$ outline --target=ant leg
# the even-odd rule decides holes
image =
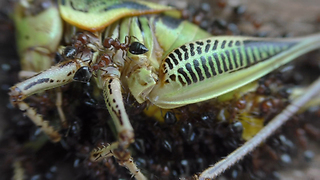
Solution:
[[[119,45],[123,47],[122,50],[123,51],[122,56],[123,59],[126,60],[125,56],[128,57],[132,62],[132,59],[128,56],[127,55],[128,52],[127,52],[130,46],[131,38],[131,36],[126,35],[125,38],[125,43],[121,45]]]
[[[128,48],[130,47],[131,42],[131,38],[134,37],[138,42],[139,40],[134,36],[130,36],[126,35],[125,37],[125,41],[124,45]]]
[[[132,35],[130,38],[132,37],[135,38],[139,43],[139,39],[136,37]]]
[[[125,38],[125,45],[129,45],[131,40],[131,36],[126,35]]]
[[[132,61],[132,59],[128,56],[127,55],[127,51],[123,51],[122,53],[122,57],[126,62],[126,57]]]

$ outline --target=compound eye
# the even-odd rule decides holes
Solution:
[[[140,55],[145,53],[149,51],[142,43],[138,42],[134,42],[130,44],[129,51],[131,54]]]
[[[88,66],[84,66],[80,68],[75,72],[75,74],[73,78],[74,81],[76,81],[80,82],[85,83],[89,82],[92,76],[92,73]]]
[[[77,49],[75,47],[71,46],[67,46],[64,50],[63,55],[66,59],[74,59],[77,53]]]

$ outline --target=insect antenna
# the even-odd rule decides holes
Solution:
[[[230,154],[224,159],[220,161],[213,166],[207,169],[200,174],[199,179],[202,180],[209,179],[207,178],[213,179],[217,177],[236,163],[242,159],[251,152],[269,137],[275,131],[286,122],[305,104],[309,101],[316,95],[317,95],[320,88],[320,78],[314,82],[305,92],[306,93],[295,100],[289,105],[278,115],[274,118],[260,131],[253,138],[249,140],[243,145],[232,153]]]

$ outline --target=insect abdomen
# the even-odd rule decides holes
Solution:
[[[232,73],[247,68],[264,61],[288,49],[293,46],[296,42],[257,41],[259,40],[222,39],[224,38],[215,39],[211,38],[204,41],[195,41],[195,42],[183,45],[171,52],[163,62],[161,71],[163,79],[163,83],[169,83],[172,81],[178,81],[183,86],[191,85],[191,84],[199,82],[218,75],[222,75],[228,73]]]
[[[253,81],[304,53],[320,47],[320,34],[302,38],[282,39],[271,39],[240,37],[213,37],[185,44],[173,50],[162,62],[160,66],[159,77],[159,81],[149,95],[148,99],[154,104],[162,108],[173,108],[210,99],[229,92]]]

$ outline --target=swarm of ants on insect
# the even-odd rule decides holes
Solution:
[[[193,179],[193,175],[200,172],[229,154],[245,142],[244,131],[246,131],[247,138],[251,136],[289,104],[290,91],[291,87],[309,83],[319,76],[319,52],[315,52],[301,58],[309,61],[299,61],[274,72],[259,80],[259,85],[254,91],[239,95],[239,97],[229,101],[221,103],[213,101],[185,106],[163,114],[165,122],[160,122],[142,112],[149,104],[139,104],[128,94],[125,98],[126,108],[136,134],[135,142],[130,148],[136,163],[145,175],[151,179],[177,179],[181,177],[188,179]],[[120,167],[114,158],[109,158],[99,162],[91,162],[88,158],[89,153],[96,145],[114,141],[112,123],[105,107],[103,97],[89,84],[72,83],[62,87],[63,97],[63,109],[67,114],[68,127],[61,129],[60,133],[64,135],[60,143],[54,144],[47,140],[31,122],[9,104],[9,100],[4,101],[1,106],[6,107],[4,114],[7,118],[7,125],[2,134],[0,142],[0,158],[2,163],[0,167],[0,173],[4,179],[22,179],[22,175],[28,179],[56,179],[60,178],[87,179],[130,179],[131,175],[124,168]],[[226,172],[221,178],[232,179],[279,179],[279,169],[286,167],[290,168],[291,164],[307,165],[313,158],[313,153],[310,149],[310,143],[320,138],[320,112],[318,108],[311,108],[302,113],[295,115],[283,128],[279,130],[261,146],[236,165]],[[246,22],[258,30],[262,23],[253,18],[244,5],[232,6],[221,0],[216,0],[211,7],[208,3],[200,3],[196,6],[189,5],[183,13],[185,18],[197,24],[215,35],[228,34],[238,35],[244,33],[237,25]],[[37,108],[40,114],[48,118],[53,122],[59,122],[59,117],[56,111],[54,94],[51,90],[45,92],[41,95],[29,100],[30,105]],[[3,82],[1,98],[8,99],[6,88],[18,81],[17,76],[19,70],[18,59],[13,52],[6,56],[15,60],[11,62],[2,62],[11,68],[6,70],[3,65],[1,72],[7,77]],[[233,9],[224,15],[228,19],[218,18],[207,18],[219,16],[223,9]],[[8,28],[3,28],[8,35],[12,26],[8,20]],[[14,40],[10,39],[5,42],[12,48]]]

